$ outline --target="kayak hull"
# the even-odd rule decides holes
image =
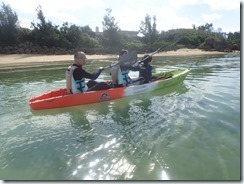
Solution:
[[[180,70],[175,70],[153,74],[158,78],[153,81],[149,83],[140,85],[132,85],[128,87],[113,88],[105,90],[95,91],[91,91],[83,93],[75,94],[67,94],[66,90],[65,88],[52,91],[30,99],[29,103],[30,107],[34,110],[38,110],[58,108],[68,107],[72,106],[83,105],[102,102],[122,98],[128,96],[141,94],[160,89],[173,85],[184,80],[184,79],[190,70],[188,69],[178,69]]]

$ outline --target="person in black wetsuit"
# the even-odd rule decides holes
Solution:
[[[66,72],[66,83],[67,93],[71,93],[75,94],[76,93],[80,93],[88,91],[92,91],[108,89],[111,87],[104,82],[99,82],[99,83],[95,81],[99,76],[103,70],[103,67],[100,67],[96,72],[92,73],[86,72],[83,68],[83,67],[86,63],[86,58],[87,60],[85,53],[81,51],[74,53],[74,63],[70,66],[69,67]],[[86,83],[85,82],[85,78],[92,79]]]
[[[144,56],[141,61],[142,62],[136,63],[136,64],[132,66],[128,66],[127,69],[133,71],[139,71],[139,77],[138,79],[134,79],[130,82],[133,83],[137,83],[138,80],[139,82],[139,84],[149,83],[152,79],[153,78],[155,78],[152,75],[152,71],[153,69],[151,65],[152,61],[152,56],[148,55],[144,55]]]
[[[144,79],[145,80],[141,82],[141,84],[145,83],[149,83],[151,81],[152,77],[152,69],[153,69],[151,65],[152,61],[152,56],[148,55],[144,55],[144,57],[142,59],[142,66],[140,68],[139,73],[139,77],[143,77]]]

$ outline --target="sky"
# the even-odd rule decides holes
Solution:
[[[31,22],[38,23],[36,7],[37,8],[40,4],[47,21],[51,21],[55,25],[63,26],[61,25],[66,22],[80,26],[88,26],[95,32],[97,25],[99,28],[99,32],[103,30],[102,22],[104,17],[107,13],[105,8],[109,8],[112,10],[111,14],[115,19],[118,24],[118,26],[121,30],[138,31],[142,21],[144,21],[147,14],[151,17],[156,16],[157,31],[166,31],[171,29],[184,28],[192,28],[193,23],[197,27],[201,25],[205,25],[207,23],[212,23],[215,31],[219,28],[225,33],[240,31],[240,0],[61,0],[0,0],[1,5],[3,2],[8,5],[17,13],[20,26],[22,27],[31,28]]]

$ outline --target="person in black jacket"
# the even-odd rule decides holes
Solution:
[[[87,58],[86,57],[85,53],[81,51],[74,53],[74,63],[70,66],[69,67],[66,72],[66,83],[67,93],[69,94],[74,93],[72,94],[78,93],[82,93],[88,91],[96,91],[100,90],[109,89],[110,87],[104,82],[97,82],[95,81],[99,76],[104,69],[103,67],[100,67],[96,72],[92,73],[87,72],[83,67],[86,63]],[[87,79],[91,79],[86,84],[85,80]]]
[[[152,61],[152,56],[148,55],[144,55],[144,57],[142,59],[142,66],[140,68],[139,73],[139,77],[143,77],[144,79],[145,80],[141,82],[141,84],[145,83],[149,83],[151,81],[152,77],[152,69],[153,69],[151,65]]]

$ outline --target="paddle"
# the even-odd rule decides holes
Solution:
[[[130,66],[137,62],[137,55],[136,51],[131,51],[127,53],[120,57],[119,61],[117,61],[108,66],[104,67],[104,70],[112,67],[117,65],[126,66]]]
[[[138,64],[140,64],[144,61],[150,57],[151,57],[157,53],[162,49],[164,48],[162,47],[159,48],[155,51],[140,61],[138,61]]]
[[[180,40],[178,39],[174,41],[173,41],[169,44],[163,47],[158,48],[157,50],[152,53],[142,60],[137,62],[140,64],[141,63],[148,58],[151,57],[163,49],[165,49],[173,45],[174,44],[175,44]]]
[[[159,48],[148,56],[142,60],[141,61],[137,61],[137,55],[136,51],[131,51],[124,55],[120,57],[120,60],[115,62],[110,65],[103,68],[104,70],[112,67],[117,65],[126,66],[131,66],[138,62],[139,64],[141,63],[148,58],[151,57],[157,53],[161,50],[166,48],[176,43],[179,40],[177,40],[173,42],[169,45],[162,47]]]

